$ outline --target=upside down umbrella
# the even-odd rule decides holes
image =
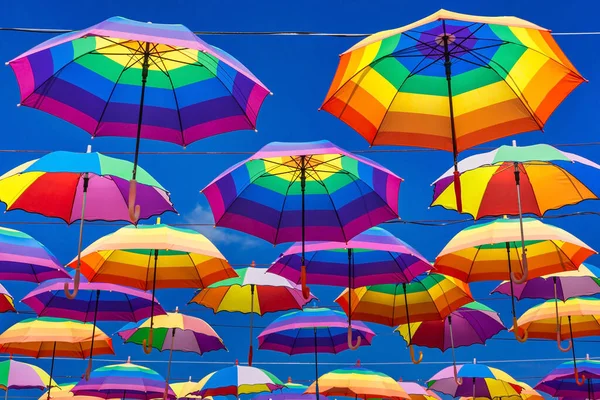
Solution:
[[[9,62],[18,80],[22,105],[39,109],[65,120],[85,130],[93,137],[112,136],[136,138],[133,172],[129,187],[128,203],[130,219],[135,222],[142,214],[136,202],[136,184],[140,138],[170,142],[184,146],[212,135],[243,129],[255,129],[259,110],[269,91],[250,71],[228,53],[204,42],[183,25],[144,23],[120,17],[113,17],[88,28],[64,34],[45,41]]]
[[[459,173],[457,162],[458,153],[479,144],[515,134],[542,129],[554,110],[584,79],[563,53],[549,31],[525,20],[513,17],[486,17],[455,13],[444,9],[406,26],[373,34],[356,44],[341,55],[339,65],[328,92],[321,108],[348,124],[372,145],[392,145],[421,147],[452,151],[454,159],[455,196],[459,212],[462,212]]]
[[[413,363],[417,364],[421,362],[423,355],[420,351],[419,358],[415,359],[412,338],[411,322],[441,320],[460,307],[473,301],[472,295],[468,285],[460,280],[437,273],[430,273],[417,278],[410,283],[377,285],[356,288],[342,292],[335,301],[347,314],[351,313],[358,320],[392,326],[408,324],[408,338],[407,343]],[[350,304],[349,297],[352,297],[352,310],[349,309]]]
[[[535,386],[536,389],[558,398],[568,398],[573,399],[578,398],[597,399],[600,394],[600,361],[596,360],[589,360],[589,355],[586,355],[586,359],[578,363],[578,368],[582,375],[586,375],[587,385],[580,385],[573,376],[574,361],[565,362],[556,367]]]
[[[189,303],[196,303],[212,309],[216,313],[223,311],[249,313],[250,317],[248,365],[252,367],[253,351],[253,322],[254,314],[263,315],[270,312],[286,311],[292,309],[300,309],[315,297],[311,294],[308,299],[305,299],[300,286],[278,275],[270,273],[264,268],[256,268],[254,261],[249,268],[241,268],[236,270],[238,277],[226,279],[212,284],[196,293]]]
[[[217,248],[204,235],[192,230],[173,227],[161,223],[159,218],[156,225],[127,226],[99,239],[86,248],[81,255],[81,273],[91,282],[117,284],[143,290],[152,290],[150,313],[150,327],[147,340],[143,345],[144,350],[148,355],[152,351],[154,307],[156,289],[169,288],[201,288],[223,279],[237,275]],[[72,268],[76,267],[77,259],[68,264]]]
[[[0,362],[0,386],[5,392],[5,399],[8,399],[8,389],[37,389],[42,390],[48,387],[56,386],[56,384],[44,370],[34,365],[14,360],[13,360],[11,355],[9,360]]]
[[[295,282],[301,283],[301,266],[305,264],[307,284],[343,286],[353,288],[371,285],[409,282],[419,275],[428,271],[432,268],[431,264],[416,250],[384,229],[377,227],[373,227],[359,234],[346,243],[334,242],[309,242],[305,244],[306,260],[302,264],[302,243],[296,243],[283,253],[273,264],[268,271],[285,277]],[[355,350],[360,346],[361,338],[358,335],[356,345],[352,341],[351,313],[349,314],[347,339],[349,348]]]
[[[520,337],[517,321],[514,296],[514,282],[522,283],[526,280],[562,271],[576,270],[581,263],[596,252],[576,237],[561,229],[531,218],[524,219],[525,233],[525,244],[527,248],[529,260],[528,266],[522,263],[518,249],[522,247],[519,220],[502,218],[494,221],[470,226],[461,231],[451,239],[437,257],[434,266],[438,272],[453,276],[467,282],[498,280],[509,280],[510,284],[514,334],[518,341],[523,342],[527,340],[527,331]],[[517,272],[523,273],[521,278],[515,276]]]
[[[126,198],[128,179],[132,166],[130,162],[91,152],[91,145],[86,153],[79,153],[62,151],[52,152],[38,159],[29,161],[14,168],[0,177],[0,201],[7,205],[7,210],[21,210],[46,216],[60,218],[68,224],[80,220],[78,247],[78,258],[81,253],[84,221],[120,221],[137,222],[130,220]],[[168,192],[140,166],[138,180],[141,195],[139,203],[143,205],[144,211],[139,217],[144,219],[170,211],[175,212]],[[71,299],[77,295],[80,279],[79,263],[74,280],[74,290],[71,294],[64,283],[65,294]]]
[[[301,280],[304,297],[308,299],[310,292],[306,284],[306,241],[333,241],[346,243],[361,232],[386,221],[398,218],[398,200],[401,178],[373,161],[350,153],[329,142],[324,141],[291,143],[271,142],[249,158],[232,166],[202,190],[208,201],[214,217],[215,225],[230,228],[256,236],[274,244],[299,241],[301,245]]]

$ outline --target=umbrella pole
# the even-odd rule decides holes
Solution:
[[[353,252],[351,248],[348,248],[348,321],[347,344],[350,350],[354,350],[358,349],[361,344],[361,338],[359,334],[357,337],[357,341],[354,345],[352,338],[353,334],[351,322],[352,320],[352,305],[351,307],[352,292],[351,291],[354,286],[352,281],[353,273],[354,275],[353,266]]]
[[[453,362],[454,378],[457,385],[462,385],[463,381],[462,378],[459,378],[456,364],[455,351],[452,323],[452,317],[450,314],[447,318],[448,320],[450,337],[452,354]]]
[[[68,299],[74,299],[78,292],[80,280],[81,253],[82,249],[83,232],[85,212],[87,196],[88,187],[89,183],[89,176],[86,171],[83,178],[83,187],[82,204],[79,234],[77,264],[76,264],[74,280],[73,292],[71,293],[69,289],[69,284],[67,281],[64,285],[64,289],[65,295]],[[88,153],[91,149],[88,146]]]
[[[581,374],[581,380],[580,377],[577,367],[575,350],[573,334],[572,330],[571,317],[569,314],[568,318],[570,337],[572,353],[573,357],[574,367],[574,375],[576,383],[578,386],[582,386],[585,382],[586,380],[585,375]]]
[[[167,400],[169,385],[170,376],[172,359],[173,350],[175,337],[175,328],[173,328],[172,331],[172,337],[169,355],[168,368],[166,378],[165,388],[164,393],[163,400]]]
[[[403,287],[405,303],[405,309],[407,322],[408,332],[409,337],[408,344],[411,359],[414,364],[418,364],[422,361],[423,357],[422,351],[419,351],[419,358],[415,359],[414,349],[412,343],[412,336],[410,322],[409,309],[408,304],[406,283],[402,283]]]
[[[571,349],[572,345],[572,341],[570,341],[568,346],[564,349],[561,345],[561,331],[559,315],[558,307],[557,284],[557,278],[553,276],[553,283],[555,303],[556,324],[557,344],[558,347],[561,352],[567,352]]]
[[[253,355],[253,328],[254,306],[254,301],[255,285],[251,284],[251,300],[250,315],[249,338],[249,344],[248,365],[252,367]]]
[[[305,261],[305,197],[306,175],[306,156],[302,155],[301,158],[300,185],[301,183],[301,244],[302,248],[301,267],[301,275],[302,293],[305,299],[310,299],[310,290],[307,284],[307,275]]]
[[[90,375],[92,368],[93,351],[94,349],[95,335],[97,319],[98,307],[99,304],[100,290],[96,290],[96,295],[95,308],[94,315],[93,326],[91,342],[90,353],[87,370],[86,369],[85,376],[85,381],[89,380]]]
[[[314,332],[314,348],[315,370],[315,388],[316,400],[319,400],[319,383],[318,362],[318,357],[317,336],[317,330],[316,325],[314,328],[313,326]]]
[[[50,400],[50,392],[52,385],[52,379],[54,366],[55,360],[56,340],[53,346],[52,357],[51,366],[50,370],[48,387],[47,400]]]
[[[528,276],[528,266],[524,234],[523,220],[521,199],[520,182],[520,176],[519,163],[515,162],[514,165],[514,173],[516,185],[519,217],[520,229],[521,243],[521,247],[522,255],[521,253],[522,267],[522,274],[521,278],[517,278],[513,272],[511,272],[511,278],[514,282],[519,284],[523,283],[527,280]],[[513,146],[516,146],[516,142],[513,140]]]
[[[153,322],[154,310],[155,296],[157,273],[158,253],[158,249],[154,249],[154,264],[153,283],[151,305],[150,328],[148,334],[148,339],[143,339],[142,344],[143,349],[146,354],[150,354],[152,350],[153,338]]]
[[[129,215],[132,223],[136,224],[140,216],[140,206],[135,204],[137,187],[136,178],[140,144],[143,113],[145,94],[149,65],[150,47],[150,43],[146,42],[143,60],[142,62],[141,83],[142,83],[141,90],[140,104],[138,117],[138,121],[133,169],[129,187],[128,205]]]
[[[523,336],[521,337],[518,332],[519,328],[516,313],[514,294],[513,276],[511,263],[510,252],[510,243],[506,241],[507,257],[509,274],[509,278],[511,295],[511,301],[513,320],[513,332],[518,342],[524,343],[528,338],[528,332],[525,330],[523,330]]]

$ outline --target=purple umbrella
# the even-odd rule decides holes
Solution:
[[[584,386],[577,383],[573,373],[574,365],[573,361],[563,363],[554,369],[535,386],[535,389],[549,394],[554,397],[566,399],[596,399],[600,398],[600,361],[596,360],[589,360],[589,355],[586,355],[586,360],[576,363],[580,373],[584,374],[587,379],[587,385]]]

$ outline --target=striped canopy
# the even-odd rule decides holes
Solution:
[[[579,373],[585,375],[587,381],[582,385],[577,384],[573,375],[574,365],[573,361],[566,362],[561,364],[544,377],[534,388],[546,393],[553,397],[560,398],[585,399],[596,399],[600,391],[600,361],[585,359],[587,360],[577,361],[577,366]],[[595,395],[595,397],[589,396],[590,394]]]
[[[373,161],[350,153],[327,141],[296,143],[275,142],[268,144],[248,159],[234,165],[219,176],[202,191],[209,203],[217,226],[235,229],[263,239],[273,244],[277,244],[302,240],[301,233],[302,220],[301,183],[302,170],[304,170],[306,182],[305,211],[305,241],[329,241],[346,242],[363,231],[386,221],[398,218],[398,200],[401,178]]]
[[[521,233],[518,219],[497,219],[497,220],[467,227],[452,238],[437,257],[434,266],[437,272],[453,276],[464,281],[469,282],[510,279],[508,261],[507,244],[510,250],[510,269],[516,273],[522,274],[521,253]],[[532,218],[524,218],[523,222],[529,272],[529,279],[566,270],[576,270],[583,261],[596,252],[576,237],[561,229]]]
[[[252,400],[315,400],[317,395],[305,394],[305,392],[308,388],[308,386],[291,382],[289,379],[288,382],[284,384],[284,388],[271,393],[266,393],[260,394],[253,396]],[[326,396],[319,396],[319,400],[329,400]]]
[[[157,253],[156,288],[195,288],[204,287],[223,279],[236,276],[235,272],[217,248],[203,235],[193,230],[178,228],[163,224],[150,225],[126,226],[113,233],[99,239],[86,248],[81,255],[81,273],[91,282],[113,283],[143,290],[153,289],[154,273],[154,258]],[[76,257],[68,266],[75,269],[77,262]]]
[[[379,284],[409,282],[419,275],[430,270],[432,266],[418,251],[386,230],[378,227],[373,227],[359,234],[346,243],[334,242],[311,242],[305,243],[305,264],[307,276],[306,281],[310,284],[348,286],[348,274],[352,275],[352,287],[358,287]],[[302,249],[302,243],[295,243],[279,257],[268,271],[285,277],[297,283],[301,283]],[[352,249],[352,272],[349,271],[348,249]]]
[[[88,132],[92,137],[101,136],[136,137],[142,84],[142,68],[145,55],[148,62],[148,72],[146,77],[141,137],[175,143],[184,146],[204,138],[225,132],[243,129],[255,129],[259,109],[269,91],[252,73],[233,57],[222,50],[204,42],[183,25],[155,24],[139,22],[120,17],[112,17],[89,28],[57,36],[35,47],[9,62],[18,80],[22,105],[40,109],[72,123]]]
[[[14,305],[14,299],[10,293],[6,290],[4,286],[0,284],[0,313],[7,312],[14,312],[16,311]]]
[[[542,129],[550,115],[566,96],[584,80],[560,49],[549,31],[522,19],[511,17],[481,17],[441,10],[418,21],[400,28],[377,33],[362,40],[341,55],[339,65],[323,104],[322,108],[346,123],[358,132],[372,145],[395,145],[425,147],[458,152],[485,142],[518,133]],[[450,120],[449,94],[451,97],[454,119]],[[452,124],[456,132],[456,142],[452,141]]]
[[[520,400],[518,399],[525,400],[545,400],[545,397],[535,390],[529,385],[525,382],[519,381],[519,385],[523,387],[523,389],[519,395],[509,397],[509,399]],[[473,396],[464,396],[459,398],[459,400],[473,400]],[[475,400],[482,400],[485,398],[475,398]]]
[[[51,387],[48,394],[48,391],[41,395],[38,400],[98,400],[98,397],[84,396],[75,396],[70,390],[75,386],[76,382],[70,382]]]
[[[50,381],[50,376],[42,369],[34,365],[14,360],[12,359],[0,362],[0,388],[6,391],[10,389],[35,389],[44,390],[49,384],[53,386],[57,384],[54,380]]]
[[[204,398],[208,396],[234,396],[239,398],[242,395],[249,395],[264,392],[271,392],[284,387],[284,385],[276,376],[265,370],[249,366],[242,366],[238,365],[236,360],[236,365],[224,368],[207,375],[199,381],[193,393],[201,396]]]

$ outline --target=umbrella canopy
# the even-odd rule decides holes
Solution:
[[[411,400],[442,400],[437,394],[430,390],[429,390],[415,382],[408,382],[400,381],[399,384],[406,392],[409,396]]]
[[[42,369],[34,365],[14,360],[12,358],[8,360],[0,362],[0,388],[6,391],[10,389],[38,389],[43,390],[49,386],[56,386],[56,382],[51,381],[50,376]]]
[[[200,399],[203,397],[189,394],[194,391],[196,387],[197,382],[192,381],[191,376],[190,376],[188,381],[170,383],[171,388],[175,394],[177,399],[187,398],[196,399]],[[209,397],[208,400],[212,400],[212,397]]]
[[[49,279],[60,278],[69,278],[68,274],[56,257],[42,244],[30,236],[22,232],[8,228],[0,227],[0,280],[14,280],[38,283]]]
[[[577,367],[580,373],[587,378],[587,384],[579,385],[573,375],[574,364],[572,360],[561,364],[555,368],[536,385],[535,389],[546,393],[554,397],[567,398],[578,398],[597,399],[600,392],[600,361],[586,359],[577,363]]]
[[[14,312],[16,311],[14,305],[14,299],[10,293],[6,290],[4,286],[0,284],[0,312]]]
[[[71,390],[76,396],[89,396],[107,399],[121,398],[122,399],[134,399],[149,400],[158,398],[162,398],[165,390],[165,381],[160,374],[149,368],[134,364],[129,362],[128,363],[103,366],[92,371],[89,380],[82,380],[74,386]],[[169,388],[166,394],[167,398],[174,399],[176,394]]]
[[[51,387],[49,391],[45,392],[38,400],[54,400],[52,399],[61,400],[98,400],[98,397],[86,396],[76,396],[70,391],[75,386],[76,382],[71,383],[67,383]]]
[[[403,399],[410,399],[409,395],[403,389],[396,381],[387,375],[380,372],[373,371],[360,366],[358,361],[356,366],[334,370],[323,375],[319,379],[319,390],[321,394],[328,396],[337,396],[361,398],[367,399],[368,398]],[[307,394],[312,394],[316,392],[315,382],[306,391]]]
[[[284,384],[283,388],[271,393],[259,394],[254,396],[252,400],[312,400],[316,399],[316,395],[310,394],[305,394],[305,392],[308,388],[308,386],[296,383],[292,383],[290,378],[288,382]],[[319,396],[319,400],[329,400],[326,396]]]
[[[193,393],[201,396],[204,398],[208,396],[234,396],[247,395],[264,392],[271,392],[275,390],[283,388],[284,384],[275,376],[268,371],[254,367],[246,366],[239,366],[236,360],[236,365],[225,368],[211,373],[207,375],[198,382],[196,388]]]
[[[535,390],[525,382],[519,381],[518,384],[523,387],[523,388],[520,394],[515,396],[509,396],[509,398],[514,398],[514,400],[522,399],[523,400],[546,400],[540,393]],[[463,396],[458,400],[473,400],[473,396]],[[486,398],[476,398],[475,400],[481,399],[482,400]]]

